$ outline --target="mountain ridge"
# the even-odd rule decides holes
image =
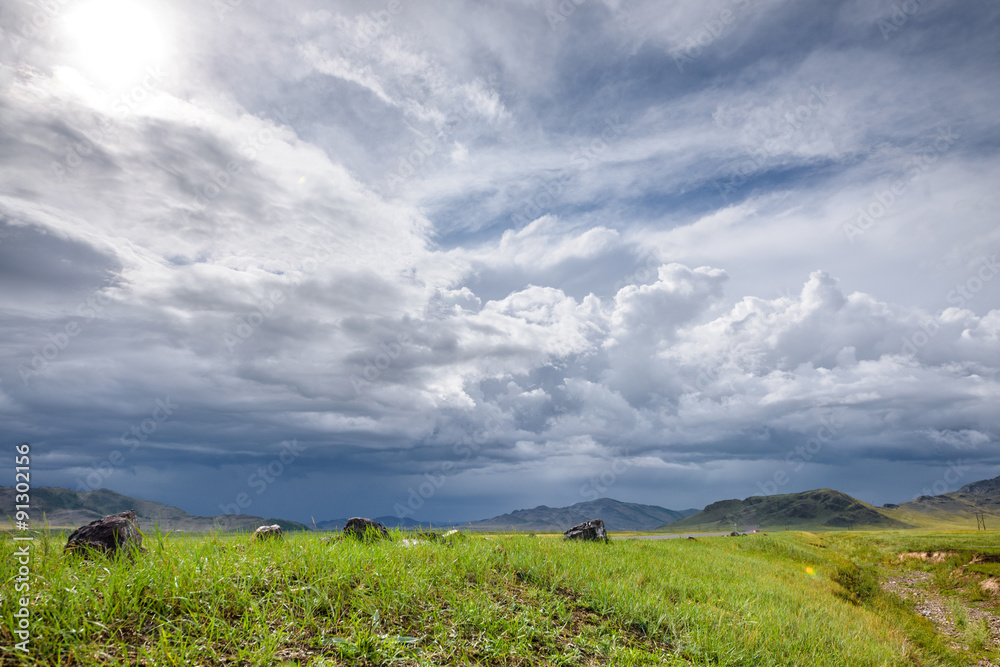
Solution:
[[[285,530],[308,530],[308,526],[294,521],[276,518],[265,518],[252,515],[220,515],[208,517],[196,516],[178,508],[153,501],[135,498],[107,489],[100,489],[92,491],[76,491],[62,487],[36,487],[31,489],[30,500],[32,523],[38,524],[43,517],[50,526],[75,528],[110,514],[114,514],[130,509],[136,510],[140,525],[144,530],[158,526],[161,530],[195,532],[254,530],[261,525],[278,524]],[[13,512],[16,491],[14,487],[0,486],[0,506],[10,519]]]
[[[886,510],[888,514],[910,522],[917,522],[936,527],[960,524],[964,527],[971,527],[977,525],[976,514],[991,518],[994,522],[1000,520],[1000,476],[994,478],[976,481],[965,485],[956,491],[937,495],[923,495]]]
[[[834,489],[818,489],[796,493],[722,500],[710,504],[702,510],[672,510],[658,506],[601,498],[564,507],[539,506],[515,510],[487,519],[468,522],[435,522],[388,516],[375,517],[390,528],[462,527],[473,530],[509,530],[539,532],[561,532],[583,521],[601,517],[609,531],[727,532],[734,530],[781,528],[808,530],[867,528],[894,529],[938,527],[973,527],[977,514],[1000,522],[1000,476],[968,483],[956,491],[933,496],[923,495],[907,502],[877,508]],[[31,517],[36,524],[41,512],[51,527],[78,527],[108,514],[135,508],[143,529],[158,526],[162,529],[196,532],[244,530],[251,531],[263,524],[277,523],[287,530],[310,530],[305,524],[288,520],[245,515],[194,516],[181,509],[158,502],[130,497],[107,489],[75,491],[61,487],[36,487],[31,490]],[[0,486],[0,507],[12,523],[15,487]],[[320,530],[341,530],[347,518],[322,521],[314,524]]]
[[[542,505],[529,509],[516,510],[487,519],[460,524],[478,530],[499,530],[512,529],[521,531],[562,532],[575,525],[591,519],[602,518],[608,531],[636,531],[651,530],[665,523],[664,519],[671,521],[685,518],[698,510],[672,510],[658,506],[626,502],[608,498],[600,498],[595,500],[581,502],[566,507],[554,508]]]
[[[834,489],[816,489],[797,493],[749,497],[742,500],[734,499],[718,501],[709,505],[699,513],[683,519],[662,525],[660,529],[669,531],[686,530],[709,532],[721,531],[786,528],[852,529],[856,527],[891,529],[913,528],[912,524],[889,516],[886,510],[877,509],[866,503]]]

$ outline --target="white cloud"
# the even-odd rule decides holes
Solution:
[[[573,476],[627,448],[646,491],[664,486],[653,473],[709,483],[754,478],[830,418],[838,431],[815,463],[827,472],[860,460],[935,462],[949,449],[969,451],[991,466],[1000,429],[993,409],[1000,392],[1000,295],[993,258],[1000,237],[994,211],[996,74],[978,37],[950,39],[969,16],[947,7],[932,31],[916,20],[891,40],[881,40],[869,11],[850,3],[814,10],[783,2],[718,2],[669,6],[656,2],[585,3],[553,29],[545,15],[551,2],[409,6],[386,22],[360,3],[341,2],[297,14],[280,5],[235,8],[221,21],[207,3],[172,4],[171,23],[190,29],[174,36],[171,67],[116,99],[77,71],[54,31],[0,45],[4,156],[0,157],[0,203],[1,415],[17,436],[47,441],[51,474],[81,465],[76,443],[104,452],[158,398],[170,394],[184,407],[137,458],[134,470],[168,470],[191,451],[238,477],[239,462],[293,436],[309,442],[317,488],[345,469],[388,481],[454,461],[456,479],[440,494],[527,494],[524,479],[579,489]],[[884,209],[858,236],[844,231],[878,204]],[[363,493],[389,495],[392,482],[373,482]],[[729,9],[735,18],[716,36],[710,29]],[[711,37],[695,56],[689,44],[706,30]],[[29,6],[14,3],[12,17],[30,17]],[[80,331],[58,347],[68,324]]]

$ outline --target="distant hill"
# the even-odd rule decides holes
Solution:
[[[550,532],[562,532],[579,523],[601,517],[608,531],[633,531],[650,530],[669,522],[678,520],[697,512],[693,509],[678,511],[657,506],[623,502],[608,498],[602,498],[597,500],[578,503],[568,507],[552,508],[543,505],[532,509],[518,510],[489,519],[461,524],[479,530],[508,530]]]
[[[50,526],[56,528],[76,528],[107,515],[135,508],[142,530],[152,529],[157,525],[164,531],[208,532],[214,530],[232,531],[241,530],[251,531],[264,524],[277,524],[286,530],[309,530],[304,524],[283,519],[265,518],[249,515],[225,515],[210,517],[194,516],[178,508],[151,501],[134,498],[106,489],[84,492],[76,491],[60,487],[37,487],[31,489],[31,523],[34,528],[41,527],[43,516]],[[7,516],[2,520],[8,525],[12,519],[15,502],[15,488],[0,486],[0,512]]]
[[[749,497],[744,500],[726,500],[713,503],[697,514],[661,526],[663,530],[715,532],[737,530],[790,528],[804,530],[862,528],[897,529],[914,527],[908,523],[891,517],[886,510],[880,510],[838,491],[829,488],[804,492],[778,495]]]
[[[885,511],[888,516],[929,528],[976,528],[976,513],[983,513],[988,521],[988,527],[996,528],[1000,523],[1000,476],[992,479],[973,482],[962,487],[957,491],[935,496],[924,495]]]
[[[394,516],[383,516],[373,518],[390,529],[397,528],[405,529],[428,528],[432,526],[436,527],[446,525],[434,522],[420,521],[408,518],[398,518]],[[315,527],[319,530],[330,531],[341,531],[349,519],[348,517],[317,522]]]

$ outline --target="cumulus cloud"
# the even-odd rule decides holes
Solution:
[[[128,455],[101,483],[210,514],[246,487],[246,475],[293,439],[305,450],[257,503],[260,513],[308,519],[312,497],[330,498],[329,516],[385,513],[426,474],[443,483],[420,502],[425,518],[476,518],[522,505],[580,501],[581,482],[618,459],[628,466],[610,495],[680,508],[760,491],[798,446],[821,442],[793,479],[794,486],[858,486],[894,468],[885,502],[911,490],[905,482],[961,456],[986,476],[996,465],[1000,305],[993,192],[996,93],[991,11],[981,8],[929,8],[886,40],[877,29],[878,11],[849,1],[809,10],[788,2],[715,2],[669,8],[647,1],[586,3],[567,14],[548,1],[483,6],[465,3],[402,4],[397,14],[354,2],[232,7],[219,16],[211,4],[182,2],[161,8],[174,57],[111,91],[81,66],[56,14],[25,32],[35,9],[15,2],[0,42],[0,342],[0,413],[11,437],[38,443],[35,471],[44,482],[76,486],[116,449]],[[177,406],[166,419],[152,419],[158,401]]]

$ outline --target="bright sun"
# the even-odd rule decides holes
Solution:
[[[145,68],[161,64],[166,55],[166,41],[162,21],[149,5],[141,0],[89,0],[66,14],[64,26],[75,48],[73,65],[96,82],[112,88],[124,87],[141,79]]]

